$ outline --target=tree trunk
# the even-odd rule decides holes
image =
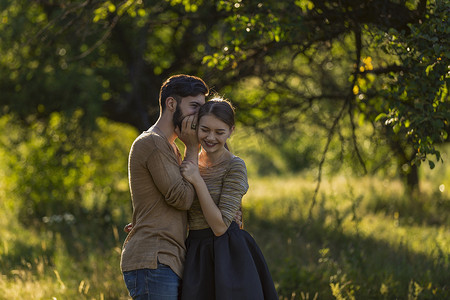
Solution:
[[[419,183],[418,168],[416,164],[412,164],[414,157],[414,152],[412,148],[410,152],[409,150],[410,145],[405,142],[400,140],[398,136],[388,133],[387,138],[389,145],[396,157],[400,176],[405,184],[407,192],[411,194],[419,192]]]

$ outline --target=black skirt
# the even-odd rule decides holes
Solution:
[[[181,298],[185,300],[245,300],[249,299],[254,300],[263,299],[278,300],[273,281],[262,253],[254,240],[248,232],[240,229],[236,223],[232,222],[226,233],[219,237],[215,237],[211,229],[191,230],[186,241],[187,253],[184,269]]]

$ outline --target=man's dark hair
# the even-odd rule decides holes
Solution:
[[[159,100],[161,112],[164,112],[166,106],[165,102],[168,97],[172,97],[179,103],[183,97],[202,95],[205,95],[205,98],[209,93],[209,89],[205,82],[201,78],[194,76],[181,74],[172,76],[165,81],[161,87],[159,96]]]

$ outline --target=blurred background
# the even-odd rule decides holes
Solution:
[[[199,76],[218,94],[227,98],[236,106],[237,128],[230,141],[231,150],[247,163],[250,189],[243,201],[245,227],[255,238],[266,258],[281,299],[450,299],[450,194],[449,137],[450,101],[448,96],[450,56],[449,1],[440,0],[294,0],[234,0],[226,1],[182,0],[60,1],[54,0],[0,1],[0,299],[129,299],[119,267],[121,248],[126,235],[121,228],[130,221],[132,211],[127,178],[127,155],[134,138],[159,118],[158,93],[162,82],[172,75],[181,73]]]

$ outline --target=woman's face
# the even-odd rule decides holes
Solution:
[[[199,121],[198,136],[199,141],[203,149],[208,153],[212,153],[222,149],[224,146],[226,141],[230,136],[235,127],[231,128],[225,123],[211,114],[207,114],[202,117]]]

